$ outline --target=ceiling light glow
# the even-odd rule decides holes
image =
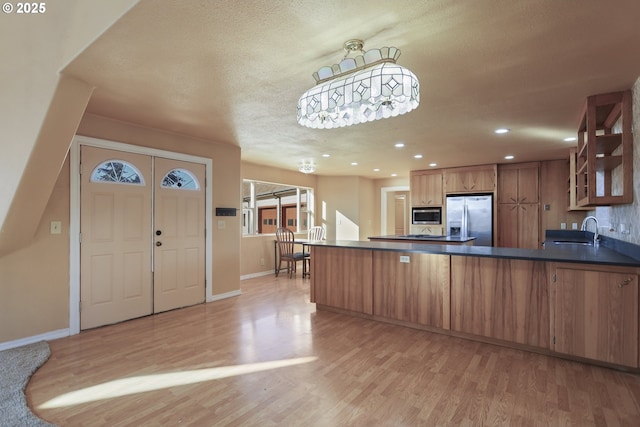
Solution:
[[[506,160],[510,160],[514,159],[514,156],[513,155],[507,155],[504,157]]]
[[[565,142],[572,142],[577,140],[577,137],[567,137],[563,139]]]
[[[430,167],[434,167],[437,166],[437,163],[430,163],[429,165]]]
[[[403,143],[397,143],[393,146],[395,147],[398,148],[402,148],[406,145]]]
[[[415,157],[413,158],[419,159],[423,158],[423,155],[421,154],[417,154],[413,156]]]
[[[504,134],[509,132],[511,130],[507,128],[499,128],[494,131],[497,134]]]

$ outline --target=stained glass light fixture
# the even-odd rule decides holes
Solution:
[[[323,67],[313,74],[317,85],[307,91],[300,97],[297,107],[297,122],[305,127],[327,129],[352,125],[404,114],[418,107],[420,95],[418,78],[409,70],[395,63],[401,52],[396,47],[385,47],[363,51],[364,41],[353,39],[344,43],[345,56],[339,64]],[[353,58],[348,57],[351,52],[362,52]]]
[[[302,161],[299,166],[299,171],[303,173],[307,174],[315,172],[316,168],[316,166],[315,162],[311,161]]]

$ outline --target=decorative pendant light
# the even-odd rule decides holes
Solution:
[[[345,56],[339,64],[323,67],[313,74],[317,85],[304,93],[298,101],[297,112],[298,123],[306,127],[327,129],[346,126],[405,114],[419,106],[419,83],[417,77],[409,70],[395,63],[401,52],[396,47],[385,47],[363,51],[364,41],[354,39],[344,43]],[[358,51],[363,54],[347,59],[349,53]]]
[[[305,174],[307,174],[315,172],[316,168],[316,164],[312,160],[306,161],[303,160],[300,164],[299,167],[299,171]]]

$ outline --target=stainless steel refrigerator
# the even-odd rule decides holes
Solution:
[[[491,193],[485,195],[451,196],[447,196],[446,201],[446,226],[447,235],[451,236],[470,237],[475,237],[474,246],[493,246],[493,202]]]

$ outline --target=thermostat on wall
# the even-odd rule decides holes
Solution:
[[[235,208],[216,208],[216,216],[236,216],[236,213],[237,209]]]

